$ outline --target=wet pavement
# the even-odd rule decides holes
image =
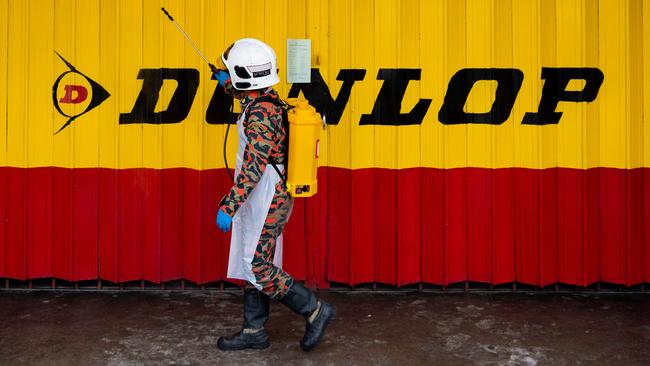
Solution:
[[[274,301],[267,327],[272,342],[269,350],[222,353],[215,347],[218,336],[238,331],[241,324],[241,293],[237,291],[197,291],[178,292],[108,292],[0,291],[0,365],[280,365],[284,364],[309,365],[571,365],[583,364],[614,365],[650,365],[650,294],[457,293],[378,293],[365,291],[321,292],[320,296],[337,306],[338,314],[321,345],[309,354],[301,351],[298,345],[304,326],[303,320]]]

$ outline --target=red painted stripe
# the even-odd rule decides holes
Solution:
[[[28,278],[53,277],[53,245],[52,241],[53,219],[52,211],[53,207],[53,177],[52,170],[47,168],[37,168],[27,170],[27,204],[27,262]]]
[[[551,196],[545,199],[556,202],[557,221],[554,225],[558,229],[555,233],[557,240],[557,247],[555,255],[547,260],[557,263],[559,278],[549,279],[548,283],[560,282],[585,284],[583,253],[583,209],[583,175],[580,171],[568,169],[561,169],[557,175],[557,200]]]
[[[118,192],[117,190],[118,170],[100,169],[99,174],[98,218],[99,226],[99,272],[100,278],[114,282],[118,282],[118,266],[119,262],[117,249],[118,245],[118,212],[117,207]]]
[[[492,232],[493,190],[493,175],[491,170],[477,169],[467,170],[467,276],[468,280],[478,282],[490,282],[492,271],[493,236]]]
[[[353,285],[375,281],[375,244],[377,239],[377,235],[375,231],[375,210],[383,211],[392,209],[385,205],[381,205],[377,206],[375,202],[375,187],[374,174],[372,169],[360,169],[351,172],[350,183],[351,202],[349,211],[351,236],[349,252],[350,254],[350,278],[347,282]]]
[[[637,196],[637,194],[644,194],[643,187],[643,172],[639,169],[635,169],[625,171],[626,179],[626,239],[627,246],[626,261],[626,280],[625,284],[629,286],[643,282],[644,274],[644,251],[643,220],[644,214],[642,197]]]
[[[201,205],[201,232],[202,254],[201,258],[202,278],[202,283],[217,281],[222,279],[223,273],[221,259],[221,246],[227,245],[224,240],[225,236],[220,234],[215,224],[217,205],[221,198],[218,192],[224,192],[226,187],[221,187],[216,170],[200,171],[201,191],[202,200]]]
[[[545,286],[558,282],[559,277],[558,268],[558,234],[559,216],[558,207],[563,205],[569,208],[575,195],[575,187],[568,181],[566,187],[562,185],[558,187],[558,169],[546,169],[538,172],[540,180],[539,207],[539,272],[539,286]],[[564,223],[571,225],[567,229],[564,234],[573,239],[577,239],[573,234],[577,232],[577,226],[568,221]]]
[[[117,281],[122,282],[139,280],[143,278],[143,244],[142,240],[143,218],[142,192],[144,173],[144,169],[127,169],[118,171],[117,212],[118,216],[117,237]]]
[[[321,167],[318,171],[318,194],[308,200],[306,210],[308,226],[307,239],[308,237],[307,250],[307,267],[308,285],[316,285],[321,288],[326,288],[330,286],[327,280],[327,267],[328,221],[328,206],[330,187],[333,186],[329,183],[330,169]]]
[[[7,199],[6,200],[6,241],[7,243],[5,251],[6,259],[6,276],[11,278],[22,279],[27,279],[26,236],[26,176],[27,170],[23,169],[7,169],[5,173]]]
[[[584,190],[583,194],[584,200],[582,207],[582,211],[583,225],[582,229],[584,240],[583,250],[581,256],[583,264],[583,268],[584,282],[575,284],[586,285],[599,281],[601,276],[600,265],[600,256],[602,243],[601,232],[600,199],[600,173],[598,169],[590,169],[582,174],[584,182],[583,184]]]
[[[142,260],[143,279],[149,281],[157,283],[161,281],[161,202],[162,198],[161,193],[161,175],[166,171],[148,169],[143,171],[142,190],[142,209],[143,214],[142,223],[143,227],[142,232],[142,249],[144,254]]]
[[[650,189],[650,169],[625,170],[602,168],[585,170],[565,169],[408,169],[404,170],[320,168],[319,194],[314,198],[298,200],[286,231],[285,268],[297,278],[325,288],[330,281],[354,284],[373,281],[399,285],[421,282],[440,284],[475,281],[497,284],[515,281],[541,286],[559,282],[583,286],[599,281],[634,285],[650,279],[650,196],[644,193]],[[230,237],[214,227],[216,204],[231,183],[223,170],[147,169],[112,170],[108,169],[0,168],[0,215],[5,219],[0,225],[0,277],[24,279],[51,276],[73,281],[100,278],[117,282],[143,279],[156,282],[182,278],[199,283],[225,279]]]
[[[397,286],[408,284],[417,283],[421,281],[421,217],[421,169],[406,169],[396,174],[397,183],[396,196],[396,205],[397,240],[396,244],[397,256]]]
[[[319,257],[319,253],[321,236],[322,231],[320,226],[321,212],[326,206],[321,203],[325,195],[322,191],[326,185],[319,170],[319,179],[318,186],[319,194],[309,199],[306,199],[304,203],[305,207],[305,221],[304,272],[306,282],[308,286],[318,285],[319,281],[314,275],[316,271],[314,259]],[[285,228],[285,232],[291,232]],[[291,223],[292,219],[288,222]]]
[[[182,252],[182,244],[183,240],[182,235],[183,224],[182,217],[183,197],[181,193],[183,190],[183,184],[181,171],[177,169],[170,169],[162,171],[161,194],[161,244],[162,280],[167,281],[181,278],[183,253]]]
[[[515,180],[516,174],[514,169],[500,169],[494,172],[494,184],[493,188],[494,200],[493,229],[494,243],[492,257],[492,276],[491,283],[496,284],[501,284],[511,282],[515,279],[515,266],[516,262],[515,258],[515,194]]]
[[[98,278],[98,240],[99,234],[98,221],[99,177],[97,169],[74,169],[73,172],[73,207],[72,256],[71,260],[72,264],[72,277],[76,280],[89,280]]]
[[[625,220],[627,219],[625,210],[626,196],[625,171],[621,170],[605,169],[600,169],[600,206],[599,211],[601,216],[600,221],[601,252],[600,261],[600,280],[607,282],[623,284],[626,283],[625,269],[626,247]]]
[[[329,187],[327,201],[327,221],[326,226],[327,234],[327,245],[328,249],[327,262],[328,280],[337,282],[350,283],[350,224],[351,192],[350,188],[351,182],[351,170],[333,168],[329,171],[327,183]],[[363,247],[369,244],[365,241],[357,244]]]
[[[385,169],[374,169],[374,224],[375,238],[374,249],[372,243],[365,241],[353,244],[359,246],[371,256],[374,251],[374,277],[376,282],[391,284],[398,284],[397,269],[397,258],[398,253],[397,248],[397,238],[398,216],[399,207],[398,198],[397,171]],[[356,201],[351,204],[356,206]],[[350,198],[354,201],[354,196]],[[345,263],[349,266],[349,261]]]
[[[467,271],[467,220],[468,216],[467,187],[467,175],[470,173],[465,169],[450,169],[444,171],[446,192],[445,202],[446,204],[445,208],[446,236],[445,241],[446,249],[445,257],[446,263],[445,284],[464,281],[468,280]]]
[[[8,277],[6,270],[6,265],[8,260],[7,255],[6,226],[6,204],[8,192],[7,185],[8,172],[9,168],[0,167],[0,278],[4,277]]]
[[[54,181],[53,188],[53,249],[54,271],[54,277],[70,281],[75,281],[73,270],[73,220],[74,202],[73,198],[74,188],[73,170],[69,169],[53,169],[53,176]]]
[[[420,229],[421,245],[421,256],[420,260],[422,276],[421,280],[424,282],[438,284],[446,284],[446,227],[447,229],[445,213],[446,197],[445,175],[443,170],[433,169],[426,169],[422,171],[421,180],[421,196],[420,215],[421,225]]]
[[[643,183],[642,190],[644,205],[642,226],[643,224],[644,230],[643,234],[644,236],[644,258],[645,256],[644,265],[644,282],[650,283],[650,169],[643,169]],[[631,196],[635,196],[634,192]]]
[[[200,223],[201,203],[201,185],[199,172],[195,170],[182,170],[183,182],[183,190],[181,191],[182,203],[182,240],[183,266],[182,277],[196,283],[202,283],[201,268],[201,227]]]
[[[540,261],[540,176],[541,172],[538,170],[520,170],[515,173],[514,199],[514,209],[515,247],[515,281],[530,284],[538,285],[540,281],[539,277]]]

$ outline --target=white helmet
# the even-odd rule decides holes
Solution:
[[[280,81],[277,72],[277,64],[276,55],[272,48],[263,42],[259,40],[251,38],[245,38],[237,41],[230,46],[221,56],[224,64],[228,69],[234,88],[238,90],[252,90],[265,88],[276,84]]]

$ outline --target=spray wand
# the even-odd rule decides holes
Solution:
[[[208,65],[213,74],[217,74],[220,70],[213,64],[208,61],[208,60],[192,40],[178,23],[174,21],[173,17],[169,13],[164,7],[161,7],[161,10],[183,35],[185,38],[196,52]],[[234,178],[229,167],[228,166],[226,152],[226,144],[228,136],[230,125],[230,121],[233,111],[233,104],[231,101],[230,106],[230,113],[228,117],[226,132],[225,134],[223,148],[223,156],[226,169],[229,176],[234,180]]]
[[[175,22],[173,18],[163,6],[161,9],[162,11],[176,27],[183,35],[193,48],[199,55],[208,65],[213,73],[217,73],[219,70],[214,64],[210,63],[196,45],[191,39],[177,22]]]

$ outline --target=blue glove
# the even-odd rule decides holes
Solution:
[[[230,227],[232,222],[232,218],[222,210],[220,209],[219,208],[218,213],[216,220],[216,224],[219,228],[221,231],[226,232],[230,230]]]
[[[220,70],[216,73],[214,73],[214,75],[220,86],[225,87],[227,81],[230,77],[228,73],[222,70]]]

